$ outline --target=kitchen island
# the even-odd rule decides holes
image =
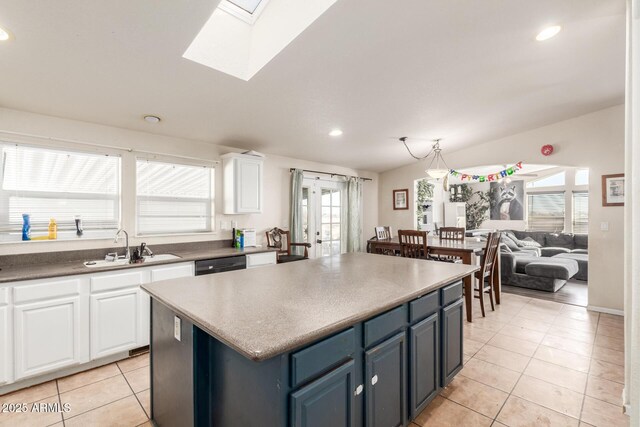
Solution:
[[[145,284],[142,288],[151,295],[151,393],[152,417],[157,425],[272,426],[378,426],[405,425],[425,407],[462,367],[462,279],[478,269],[474,266],[354,253],[338,256],[226,273]]]

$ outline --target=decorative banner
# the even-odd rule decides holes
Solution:
[[[515,174],[518,170],[522,169],[522,160],[514,165],[508,168],[496,173],[487,175],[468,175],[464,173],[451,169],[449,172],[449,174],[458,178],[463,181],[467,181],[490,182],[497,181],[508,176]]]

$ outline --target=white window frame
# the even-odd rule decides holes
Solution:
[[[557,232],[562,233],[566,232],[567,228],[566,226],[568,213],[566,196],[567,192],[563,189],[561,190],[555,190],[547,191],[543,190],[539,191],[530,191],[525,193],[526,201],[526,227],[527,231],[534,231]],[[544,231],[546,230],[532,230],[530,224],[530,217],[529,213],[530,203],[529,197],[539,195],[546,195],[547,194],[562,194],[563,198],[564,206],[564,210],[562,230]],[[557,187],[548,187],[551,188],[559,188]]]
[[[216,232],[215,223],[215,179],[216,171],[215,166],[208,164],[191,162],[181,159],[162,159],[143,157],[136,157],[134,174],[135,184],[135,217],[136,237],[176,236],[177,235],[201,235],[212,234]],[[210,169],[210,194],[209,203],[207,203],[206,230],[180,231],[172,232],[170,231],[158,233],[141,233],[139,223],[140,215],[140,205],[141,199],[155,201],[164,201],[171,198],[163,196],[139,196],[137,191],[138,169],[138,162],[148,162],[182,166],[199,167]],[[189,202],[200,202],[204,199],[194,198],[181,198],[180,201]]]
[[[119,154],[88,151],[78,149],[50,147],[34,144],[17,143],[0,139],[0,161],[4,161],[2,154],[2,147],[15,146],[44,151],[100,157],[105,156],[113,157],[118,159],[117,171],[116,175],[117,179],[117,192],[114,196],[96,193],[79,193],[18,190],[19,196],[54,200],[65,199],[79,199],[83,200],[90,199],[109,200],[114,202],[114,211],[116,212],[115,227],[92,227],[90,222],[84,221],[83,226],[85,233],[83,240],[99,238],[106,238],[101,233],[106,232],[110,233],[120,227],[122,223],[122,159]],[[2,184],[0,180],[0,207],[0,224],[9,224],[9,199],[15,191],[2,189]],[[78,238],[75,232],[75,222],[71,222],[57,219],[58,233],[58,240],[77,240]],[[22,224],[16,224],[16,228],[12,227],[5,229],[0,226],[0,236],[21,235]],[[43,233],[47,231],[48,225],[32,223],[32,232]],[[15,241],[21,241],[21,237],[16,239],[10,238],[1,238],[0,243],[15,243]],[[66,232],[72,232],[67,239]],[[5,167],[1,165],[0,170]]]
[[[261,1],[254,12],[250,13],[238,6],[234,4],[227,0],[221,0],[218,6],[218,8],[226,12],[232,16],[250,25],[254,24],[266,6],[269,0],[261,0]]]

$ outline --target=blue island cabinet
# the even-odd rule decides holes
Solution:
[[[376,427],[405,426],[421,412],[462,367],[462,283],[455,282],[298,349],[261,361],[250,360],[182,317],[180,341],[175,338],[176,314],[157,300],[152,300],[151,385],[152,418],[158,426],[188,425],[204,426],[241,427]]]

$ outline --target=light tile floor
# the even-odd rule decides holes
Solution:
[[[426,426],[500,426],[519,427],[557,426],[604,427],[629,426],[629,418],[622,413],[622,393],[624,377],[623,317],[589,312],[586,308],[503,293],[501,305],[493,312],[488,308],[486,318],[475,318],[473,324],[466,323],[464,329],[465,367],[428,407],[415,420],[411,427]],[[479,310],[475,301],[474,312],[478,316]]]
[[[0,413],[0,426],[23,426],[36,427],[53,425],[57,427],[68,426],[152,426],[148,419],[150,394],[149,365],[149,353],[138,356],[63,378],[1,396],[0,403],[10,402],[30,404],[35,402],[69,404],[70,411],[65,413]]]
[[[488,310],[486,318],[477,317],[472,324],[466,323],[464,330],[465,367],[429,406],[417,418],[410,426],[511,426],[559,426],[602,427],[629,426],[629,419],[622,413],[621,400],[623,376],[623,317],[587,312],[584,308],[503,293],[503,302],[494,313]],[[13,414],[0,414],[0,426],[136,426],[149,425],[149,358],[146,354],[2,396],[0,402],[41,403],[70,403],[71,411],[67,413]]]

